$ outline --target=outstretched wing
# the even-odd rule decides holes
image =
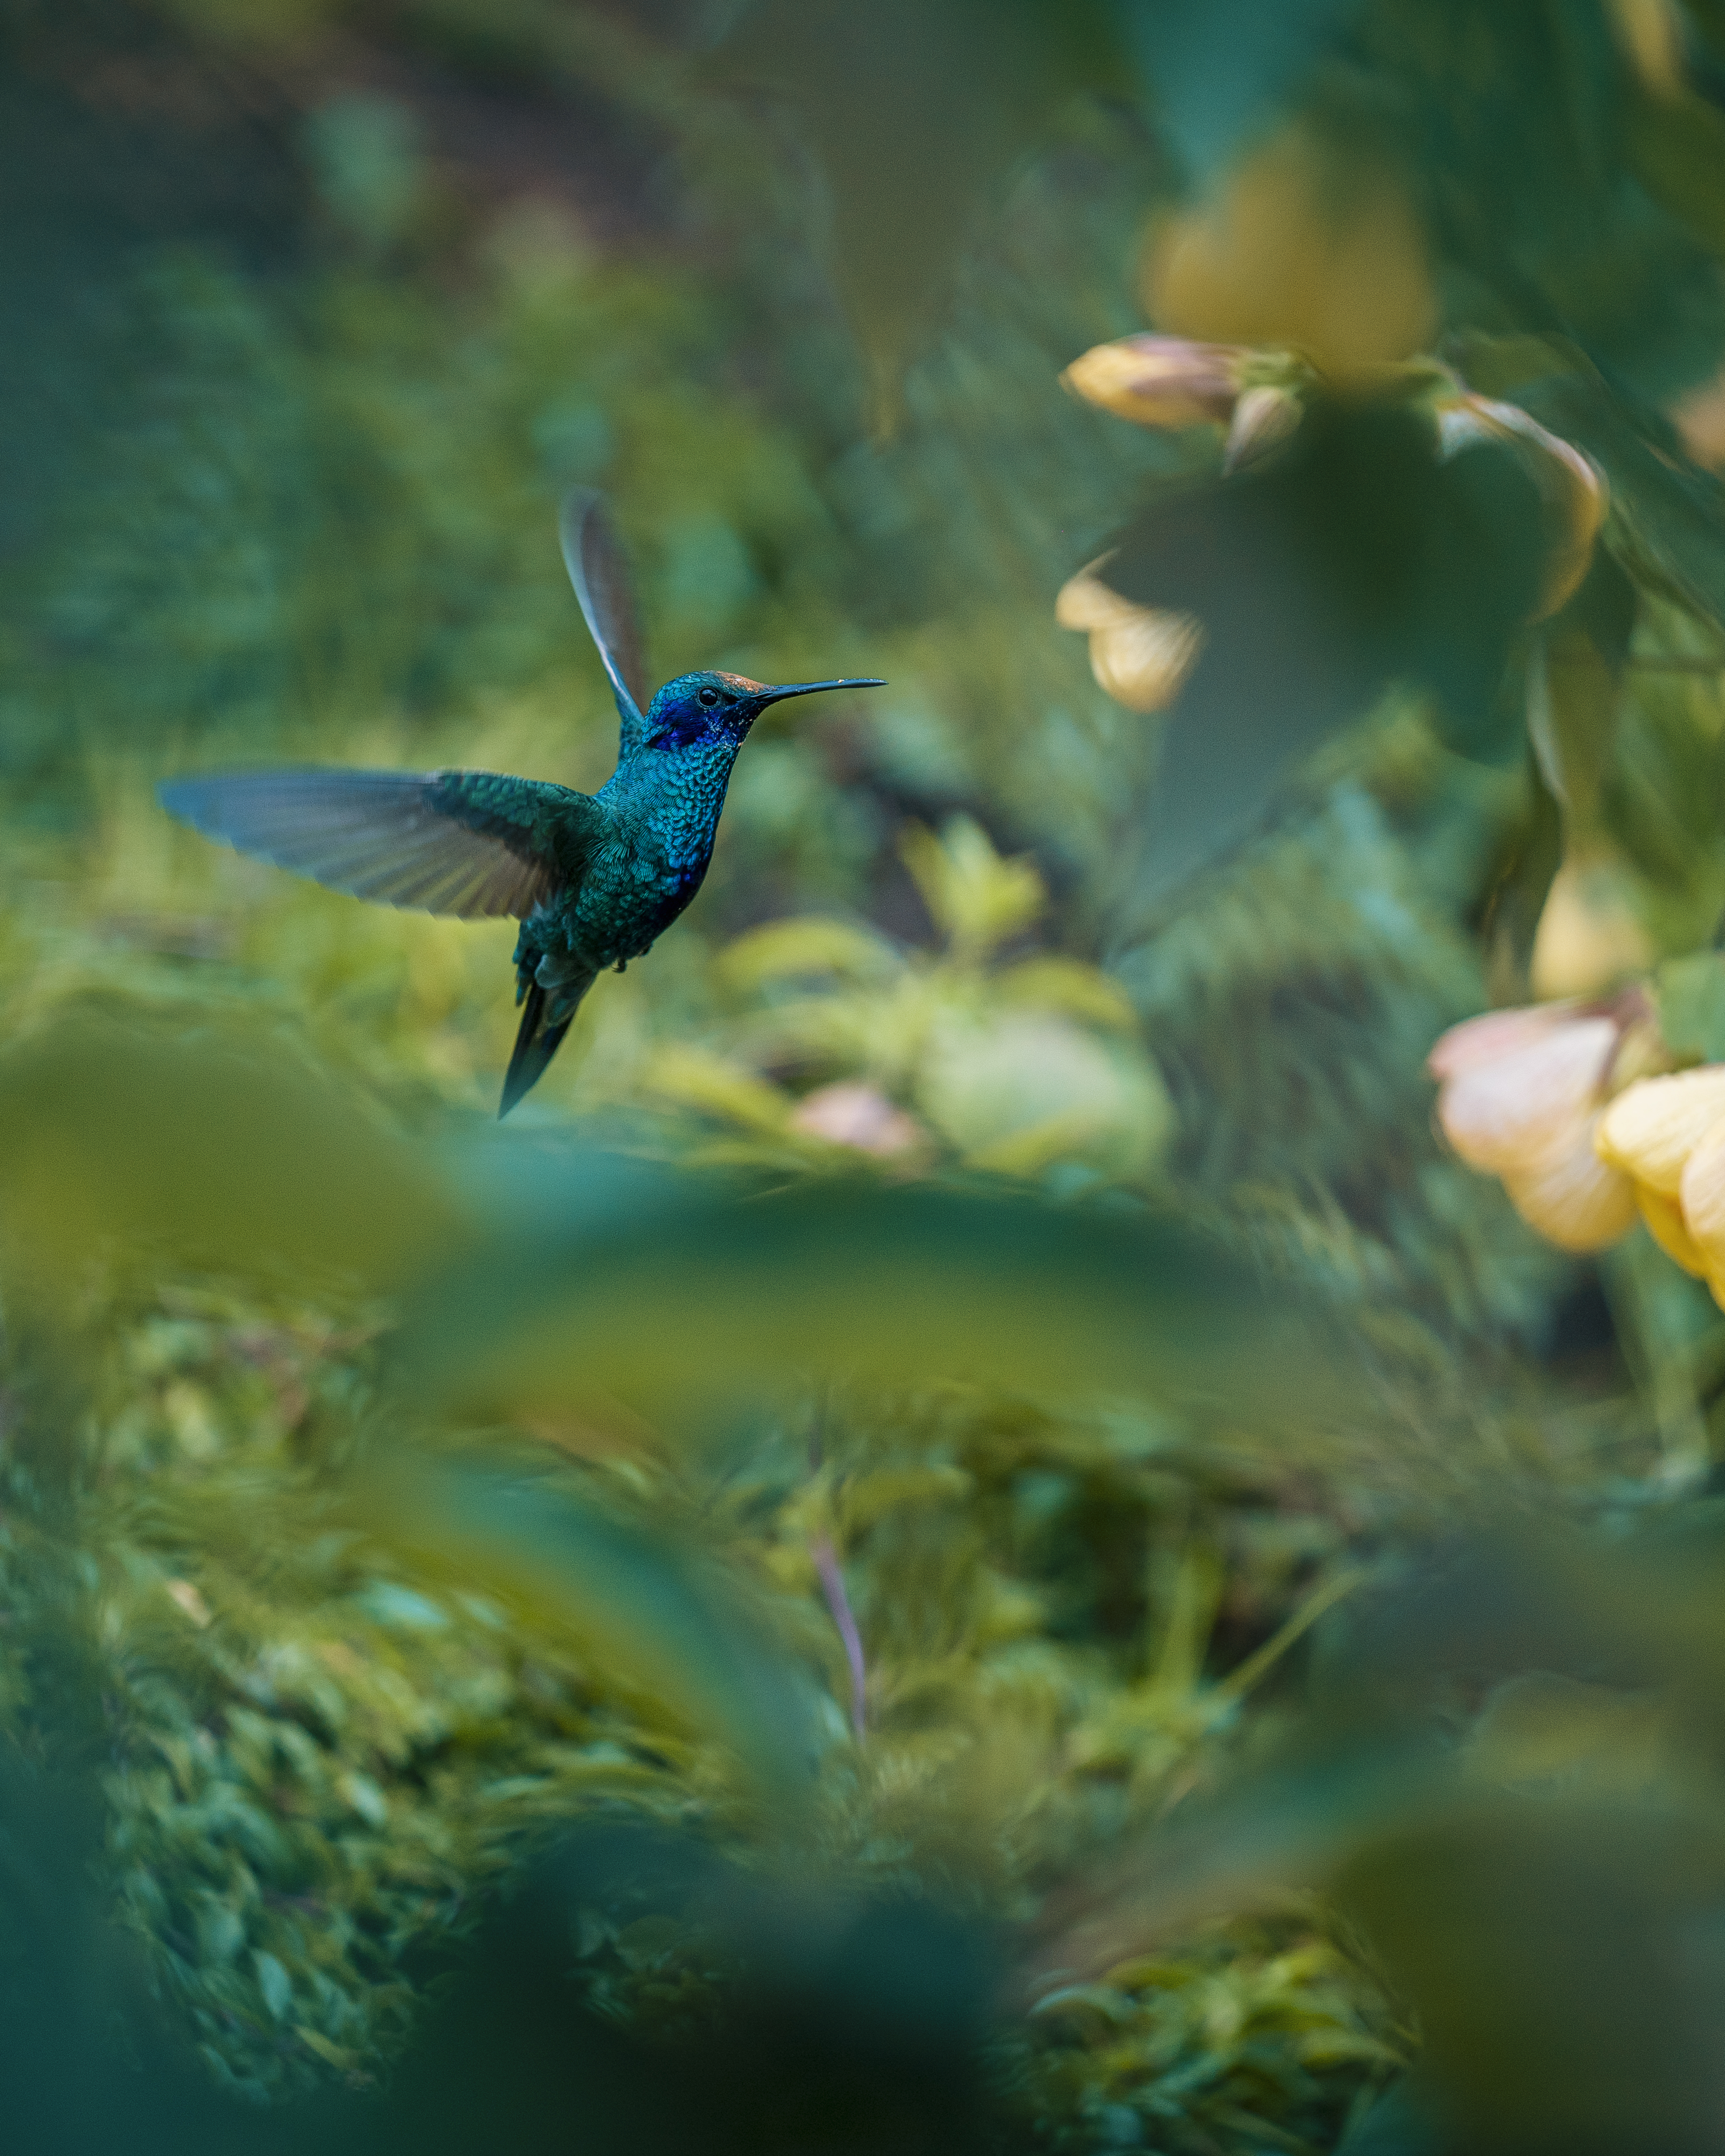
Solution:
[[[312,769],[195,778],[163,783],[158,796],[168,812],[213,839],[344,893],[388,905],[470,918],[526,914],[555,890],[577,880],[601,811],[591,797],[557,785],[481,772],[405,773]]]
[[[565,562],[588,625],[611,681],[621,721],[620,757],[627,757],[644,741],[644,711],[649,701],[637,607],[626,562],[602,497],[590,490],[577,489],[565,496],[560,516],[560,537]]]

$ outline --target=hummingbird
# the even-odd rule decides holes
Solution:
[[[547,781],[459,768],[414,773],[342,768],[290,769],[191,777],[162,783],[157,797],[168,813],[208,836],[341,892],[384,904],[468,919],[513,916],[521,923],[513,958],[521,1020],[502,1089],[500,1118],[513,1109],[547,1069],[598,974],[643,956],[694,898],[706,873],[732,770],[744,739],[764,708],[793,696],[885,685],[877,676],[773,685],[717,670],[680,675],[647,696],[638,612],[627,565],[601,496],[580,489],[566,496],[558,521],[563,560],[615,698],[621,726],[615,770],[595,795]]]

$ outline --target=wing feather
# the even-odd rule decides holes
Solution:
[[[560,513],[560,538],[566,566],[583,612],[612,685],[621,721],[623,757],[640,746],[645,732],[643,714],[650,700],[637,607],[627,564],[602,497],[590,490],[577,489],[566,496]]]
[[[170,813],[213,839],[349,895],[384,904],[464,917],[523,916],[557,890],[578,879],[584,837],[598,812],[591,797],[560,786],[484,773],[298,770],[194,778],[163,783],[159,797]]]

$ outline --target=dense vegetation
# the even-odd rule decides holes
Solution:
[[[1575,1113],[1589,1174],[1607,1096],[1725,1055],[1725,20],[1707,0],[792,3],[10,0],[4,23],[0,653],[0,2034],[19,2147],[197,2150],[487,2146],[1580,2152],[1712,2148],[1721,1882],[1718,1278],[1681,1156],[1661,1183],[1629,1136],[1579,1201],[1528,1183],[1507,1109],[1484,1144],[1425,1061],[1445,1030],[1490,1007],[1562,1003],[1553,1035],[1609,1020]],[[743,751],[707,887],[649,959],[598,983],[551,1075],[500,1130],[512,930],[363,906],[207,844],[157,807],[167,774],[269,762],[488,767],[595,786],[610,768],[616,716],[557,555],[556,504],[571,484],[603,486],[637,562],[655,673],[710,664],[776,680],[882,674],[886,690],[785,706]]]

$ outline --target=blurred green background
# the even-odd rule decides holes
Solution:
[[[1720,2146],[1716,2032],[1725,2006],[1719,1517],[1725,1323],[1640,1231],[1594,1260],[1564,1257],[1440,1145],[1423,1060],[1444,1028],[1491,1004],[1663,983],[1671,1047],[1718,1056],[1725,791],[1725,16],[1707,0],[4,0],[0,27],[0,2048],[18,2148],[949,2149],[1686,2152]],[[616,717],[557,554],[556,504],[572,484],[603,487],[637,564],[655,677],[711,665],[773,680],[882,674],[886,690],[780,707],[746,746],[701,897],[647,961],[598,984],[548,1078],[500,1132],[511,930],[367,908],[207,844],[155,806],[166,775],[275,762],[489,767],[595,788],[610,769]],[[1437,462],[1422,397],[1435,383],[1514,402],[1592,459],[1610,502],[1593,572],[1556,622],[1610,662],[1605,718],[1529,744],[1532,598],[1559,547],[1548,500],[1502,445]],[[1299,354],[1299,431],[1269,473],[1224,472],[1215,428],[1136,426],[1060,383],[1081,352],[1144,330]],[[1116,704],[1054,615],[1060,587],[1108,547],[1125,596],[1202,622],[1201,658],[1171,710]],[[1551,969],[1559,864],[1609,882]]]

